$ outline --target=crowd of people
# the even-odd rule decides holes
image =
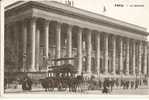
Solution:
[[[83,82],[83,77],[81,76],[75,76],[72,74],[71,76],[67,76],[61,75],[62,76],[57,75],[56,77],[47,77],[43,79],[40,80],[42,86],[45,90],[46,91],[54,91],[55,87],[56,88],[60,91],[65,90],[69,90],[71,92],[76,92],[80,90],[81,92],[80,87],[80,86]]]
[[[54,91],[55,88],[60,91],[63,90],[67,90],[67,89],[71,92],[76,92],[80,91],[81,92],[89,90],[94,90],[99,89],[97,90],[102,90],[102,93],[108,93],[112,92],[113,88],[120,88],[118,87],[125,89],[137,89],[139,85],[139,81],[137,80],[134,81],[130,80],[122,79],[124,80],[118,80],[110,78],[106,78],[103,80],[98,80],[93,77],[89,78],[91,79],[86,79],[82,76],[73,76],[75,75],[68,76],[60,75],[62,76],[49,77],[43,78],[45,79],[41,79],[38,81],[42,84],[41,85],[45,90],[46,91]],[[21,84],[23,92],[24,91],[31,91],[32,89],[33,81],[27,76],[18,82]],[[7,80],[4,80],[5,82],[4,86],[6,90],[6,88]]]

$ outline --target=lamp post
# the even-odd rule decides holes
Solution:
[[[23,72],[25,72],[26,60],[26,53],[24,53],[23,56]]]
[[[123,77],[123,70],[120,70],[120,87],[122,83],[121,84]]]
[[[140,73],[139,77],[140,76],[140,82],[139,80],[140,85],[139,83],[140,87],[142,82],[141,81],[142,81],[141,78],[141,71],[138,73]]]
[[[139,73],[138,69],[136,67],[136,83],[135,83],[137,87],[136,88],[138,87],[138,81],[137,77]]]
[[[44,68],[47,67],[47,60],[46,56],[43,56],[43,65],[42,65]]]

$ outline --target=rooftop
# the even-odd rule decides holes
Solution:
[[[6,7],[5,10],[6,11],[12,10],[12,9],[28,3],[32,3],[40,5],[40,6],[49,8],[56,9],[60,11],[64,12],[70,15],[79,16],[79,17],[81,16],[83,18],[87,18],[92,21],[98,22],[98,21],[105,24],[110,24],[112,26],[121,27],[126,30],[129,29],[135,32],[137,31],[138,32],[146,34],[144,35],[149,35],[147,32],[147,29],[143,27],[141,27],[137,25],[132,24],[119,20],[109,17],[99,14],[88,11],[74,7],[58,2],[54,1],[19,1],[17,2],[16,2]]]

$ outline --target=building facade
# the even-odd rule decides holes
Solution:
[[[89,77],[93,75],[97,77],[103,78],[108,77],[116,78],[137,79],[148,79],[149,73],[148,61],[147,38],[148,34],[144,28],[124,22],[101,15],[97,14],[87,11],[56,2],[45,2],[32,1],[28,2],[18,2],[9,6],[5,10],[5,72],[47,72],[47,67],[45,64],[47,63],[46,59],[56,59],[68,57],[73,57],[76,59],[67,62],[63,62],[51,63],[51,65],[60,65],[66,63],[70,63],[75,66],[77,70],[77,75],[82,73]]]

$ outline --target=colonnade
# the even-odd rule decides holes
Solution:
[[[117,71],[116,64],[118,67],[120,75],[121,74],[129,75],[142,74],[146,75],[147,73],[147,45],[146,41],[136,40],[129,38],[113,35],[109,33],[100,32],[95,30],[90,29],[86,29],[85,33],[86,37],[86,46],[87,68],[86,73],[91,75],[92,73],[91,69],[92,49],[92,33],[95,33],[95,43],[96,47],[95,54],[95,58],[96,65],[95,67],[98,75],[100,74],[113,74],[113,75],[117,74],[116,69]],[[39,70],[38,68],[39,64],[38,65],[39,60],[40,38],[40,32],[38,28],[37,23],[38,18],[32,18],[30,19],[29,20],[29,26],[27,26],[26,21],[22,21],[22,26],[21,30],[23,38],[23,56],[27,54],[27,46],[28,42],[30,42],[30,55],[29,53],[30,58],[29,71],[33,72]],[[82,41],[84,28],[82,27],[77,26],[77,36],[76,34],[77,40],[76,39],[77,45],[77,68],[78,74],[82,74],[82,69],[83,63],[82,65],[83,59],[82,47],[83,39]],[[42,22],[43,27],[42,28],[42,33],[44,37],[44,55],[45,59],[49,59],[49,25],[51,21],[47,20],[43,20]],[[55,32],[56,38],[56,44],[55,57],[57,58],[61,58],[61,27],[62,23],[60,22],[56,22],[55,26],[56,30]],[[68,25],[66,22],[67,26],[67,38],[68,40],[66,49],[67,53],[67,57],[72,57],[72,30],[74,26],[72,25]],[[108,71],[109,61],[109,46],[112,46],[112,57],[111,55],[112,63],[112,71],[110,72]],[[104,67],[104,71],[105,72],[101,73],[101,66],[100,68],[101,62],[101,49],[99,48],[104,48],[104,52],[103,56],[104,60],[103,62]],[[101,46],[101,35],[104,36],[104,47]],[[130,66],[130,50],[132,49],[132,62],[132,66]],[[112,37],[112,45],[109,45],[109,37]],[[126,55],[124,55],[124,43],[126,43]],[[119,59],[119,64],[117,65],[115,60]],[[25,68],[25,62],[27,60],[23,61],[23,68]],[[124,58],[126,58],[126,65],[124,65]],[[130,47],[130,43],[132,44],[132,48],[131,49]],[[28,38],[28,33],[31,36],[29,37]],[[138,52],[136,52],[137,48],[138,46]],[[27,41],[28,39],[29,38],[30,38],[30,41]],[[117,58],[117,52],[119,56]],[[61,63],[57,63],[58,66]],[[119,48],[119,50],[116,49]],[[71,61],[68,62],[71,63]],[[137,65],[138,62],[138,67]]]

